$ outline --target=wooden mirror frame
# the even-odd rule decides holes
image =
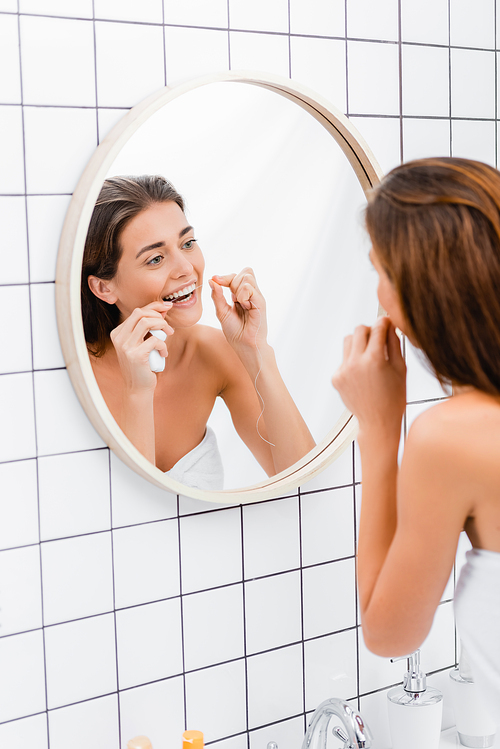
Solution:
[[[85,341],[81,310],[81,271],[86,235],[96,200],[112,163],[124,145],[143,123],[166,104],[188,92],[211,83],[238,82],[265,88],[291,100],[315,118],[337,142],[351,165],[365,193],[380,181],[382,173],[368,146],[346,117],[326,100],[304,86],[278,76],[248,72],[227,72],[194,79],[174,87],[166,87],[148,97],[130,110],[110,132],[94,152],[77,185],[67,212],[60,240],[56,274],[56,305],[59,336],[68,373],[78,398],[91,422],[105,443],[127,466],[152,483],[170,492],[216,503],[247,503],[290,494],[300,485],[310,480],[340,456],[356,437],[358,423],[351,413],[345,410],[327,435],[314,449],[288,469],[257,484],[236,490],[208,491],[187,487],[160,471],[137,450],[122,431],[109,411],[94,376]]]

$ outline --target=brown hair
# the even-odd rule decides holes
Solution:
[[[89,287],[88,278],[92,275],[104,280],[110,280],[115,276],[122,251],[120,244],[120,235],[131,219],[154,204],[173,201],[184,211],[184,200],[171,184],[161,176],[144,175],[115,177],[105,180],[94,209],[87,234],[82,265],[81,294],[82,313],[85,337],[89,352],[96,356],[103,356],[109,339],[110,332],[119,324],[119,311],[116,305],[108,303],[96,297]]]
[[[449,382],[471,386],[491,394],[500,395],[500,172],[484,163],[459,158],[430,158],[407,163],[391,171],[371,193],[366,212],[366,225],[377,257],[396,289],[411,338],[424,353],[441,383]]]

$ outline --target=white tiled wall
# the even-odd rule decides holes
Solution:
[[[240,0],[0,0],[0,318],[0,746],[18,749],[123,749],[134,734],[150,735],[155,749],[178,747],[184,727],[202,729],[208,742],[225,749],[261,749],[274,739],[282,749],[299,749],[306,715],[328,696],[358,699],[381,749],[388,747],[384,689],[400,680],[401,668],[367,652],[359,630],[355,591],[355,500],[360,498],[359,458],[355,448],[294,496],[243,507],[221,508],[164,493],[125,468],[101,442],[82,411],[65,371],[55,327],[54,284],[58,236],[72,190],[97,143],[126,110],[154,90],[188,76],[230,69],[256,69],[289,76],[319,91],[352,118],[386,171],[405,158],[452,153],[497,163],[497,69],[495,0]],[[424,665],[445,688],[448,668],[456,661],[451,580],[424,649]],[[443,393],[409,349],[408,422]]]

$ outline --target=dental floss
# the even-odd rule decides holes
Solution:
[[[260,414],[257,420],[256,425],[257,432],[260,438],[265,442],[271,446],[275,447],[275,444],[271,442],[264,438],[260,432],[259,427],[259,422],[263,415],[265,409],[265,405],[264,400],[258,389],[257,384],[257,380],[260,373],[262,369],[262,356],[259,347],[257,343],[257,337],[260,330],[262,319],[260,311],[256,305],[250,300],[252,308],[256,309],[259,314],[259,322],[255,337],[255,345],[259,356],[260,364],[259,369],[255,377],[254,384],[255,389],[260,400],[262,405],[262,409]]]

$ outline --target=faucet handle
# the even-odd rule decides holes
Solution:
[[[345,731],[339,726],[335,726],[332,731],[333,735],[334,735],[342,741],[344,742],[346,749],[349,745],[349,738]]]

